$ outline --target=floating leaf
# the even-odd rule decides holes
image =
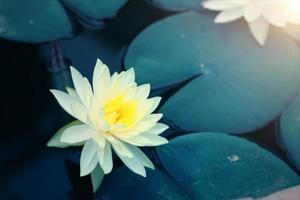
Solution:
[[[286,164],[269,152],[263,149],[257,145],[244,139],[222,133],[205,133],[195,133],[188,135],[178,137],[170,141],[170,144],[161,146],[157,148],[157,153],[162,163],[164,170],[159,167],[154,171],[147,171],[147,179],[131,173],[127,168],[123,167],[106,176],[99,191],[96,195],[96,199],[111,200],[116,199],[133,200],[144,199],[144,200],[161,199],[237,199],[245,197],[261,197],[280,190],[299,184],[299,178]]]
[[[25,2],[22,0],[0,0],[0,37],[11,40],[15,40],[19,41],[36,43],[48,41],[70,36],[73,31],[72,25],[68,16],[59,0],[29,0]]]
[[[116,15],[118,11],[127,1],[128,0],[83,0],[85,1],[79,0],[63,0],[67,3],[66,4],[70,6],[77,11],[78,11],[85,16],[91,18],[95,19],[102,20],[106,18],[110,18]]]
[[[191,81],[167,100],[160,110],[168,120],[182,129],[189,131],[219,131],[231,133],[243,133],[252,131],[262,127],[278,116],[296,94],[300,84],[300,52],[296,44],[281,31],[273,30],[266,44],[263,48],[258,45],[249,33],[247,25],[241,21],[223,25],[214,24],[212,14],[199,14],[192,12],[188,12],[170,17],[152,25],[136,37],[129,48],[125,60],[125,66],[134,66],[140,83],[150,82],[155,89],[170,86],[194,76],[198,76]]]
[[[183,187],[185,191],[191,195],[193,199],[236,199],[244,197],[251,197],[255,198],[264,196],[279,190],[299,184],[299,177],[282,161],[269,152],[263,149],[257,145],[246,140],[237,137],[219,133],[196,133],[184,136],[181,136],[171,140],[169,144],[157,148],[159,157],[164,167],[177,183]]]
[[[50,147],[64,148],[70,146],[80,146],[84,144],[80,143],[76,143],[72,144],[65,143],[60,141],[60,139],[64,131],[68,128],[72,126],[74,126],[82,124],[83,123],[78,120],[72,121],[74,122],[69,123],[60,129],[59,129],[57,133],[55,133],[53,137],[48,141],[47,146]]]
[[[108,33],[101,31],[85,30],[75,38],[71,40],[60,41],[59,44],[62,54],[70,60],[73,66],[75,66],[78,70],[82,72],[84,76],[88,77],[89,80],[91,80],[92,75],[95,64],[95,59],[99,58],[110,67],[111,72],[120,71],[122,63],[122,59],[124,52],[125,48],[124,44],[119,42],[115,37]],[[40,48],[40,52],[43,56],[47,56],[49,51],[49,44],[44,45]]]
[[[287,150],[289,156],[298,168],[300,171],[300,152],[299,154],[300,148],[300,95],[298,95],[290,106],[284,111],[280,121],[280,141]]]
[[[125,167],[121,167],[110,174],[105,176],[105,177],[99,191],[96,195],[94,199],[97,200],[114,200],[118,199],[127,200],[154,200],[169,199],[184,200],[188,199],[187,197],[169,177],[164,173],[158,169],[154,170],[147,170],[147,177],[145,178],[135,174],[131,172]]]

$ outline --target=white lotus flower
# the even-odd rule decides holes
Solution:
[[[146,84],[139,86],[135,83],[135,74],[133,68],[119,73],[114,73],[111,77],[108,67],[98,59],[93,74],[93,89],[88,80],[79,73],[75,68],[71,67],[71,73],[75,89],[68,90],[68,94],[64,92],[56,90],[50,90],[64,110],[74,117],[84,123],[82,124],[69,127],[62,134],[60,141],[72,145],[82,142],[84,142],[84,146],[81,154],[80,163],[80,174],[83,176],[90,174],[99,163],[105,174],[110,173],[113,167],[112,154],[111,147],[129,169],[138,174],[146,176],[145,167],[154,169],[154,165],[137,146],[153,146],[165,144],[169,141],[158,135],[168,128],[168,126],[158,122],[161,118],[163,114],[151,114],[157,107],[161,99],[160,97],[148,98],[150,90],[150,85]]]
[[[204,8],[217,11],[221,11],[215,19],[215,23],[226,23],[231,22],[238,19],[242,17],[249,23],[249,27],[253,35],[257,41],[260,45],[264,45],[266,41],[268,35],[269,29],[269,24],[282,28],[286,26],[289,23],[293,24],[300,25],[300,0],[208,0],[203,3]]]

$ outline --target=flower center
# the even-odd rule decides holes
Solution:
[[[124,96],[125,95],[120,95],[116,97],[115,97],[107,102],[104,107],[104,117],[107,123],[110,125],[122,124],[126,126],[126,127],[130,127],[134,125],[136,120],[136,118],[137,102],[133,100],[126,100]]]

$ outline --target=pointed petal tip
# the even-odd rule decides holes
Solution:
[[[100,63],[98,64],[103,64],[102,60],[99,58],[97,58],[96,62],[97,64]]]

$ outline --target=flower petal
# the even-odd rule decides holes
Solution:
[[[168,140],[163,137],[157,135],[144,133],[142,133],[138,135],[131,138],[125,139],[123,139],[123,140],[128,143],[137,146],[157,146],[162,145],[168,143]]]
[[[169,128],[169,126],[165,124],[161,123],[157,123],[153,128],[146,132],[150,134],[158,135],[162,133]]]
[[[150,107],[146,113],[146,115],[151,114],[158,106],[161,100],[161,97],[155,97],[145,100],[148,102],[146,103],[150,105]]]
[[[97,156],[96,153],[97,147],[94,141],[92,140],[88,140],[85,144],[81,153],[80,162],[80,176],[84,176],[89,174],[93,171],[96,166],[98,162]]]
[[[98,135],[94,137],[93,138],[97,144],[98,144],[100,148],[104,148],[105,146],[106,141],[105,137],[100,134],[96,134]]]
[[[87,123],[87,115],[88,115],[86,107],[81,104],[81,103],[77,101],[73,101],[71,102],[71,106],[72,112],[74,117],[78,119],[82,122]]]
[[[87,79],[82,76],[75,68],[71,66],[70,68],[71,70],[71,74],[73,82],[76,92],[78,95],[83,104],[87,107],[89,107],[92,95],[92,92],[91,87]]]
[[[111,146],[109,142],[107,141],[105,141],[105,145],[104,148],[98,148],[97,154],[99,162],[99,163],[105,174],[107,174],[111,172],[113,167],[112,154],[111,150]]]
[[[287,22],[287,14],[282,12],[282,7],[279,5],[273,5],[275,6],[268,5],[270,6],[265,6],[263,10],[263,15],[264,17],[267,21],[275,26],[280,27],[285,27]]]
[[[217,23],[226,23],[234,21],[242,17],[243,15],[243,7],[238,7],[228,10],[226,10],[217,15],[217,17],[216,17],[214,22]]]
[[[129,147],[132,152],[133,152],[135,158],[136,157],[142,164],[143,165],[151,169],[154,169],[155,168],[151,160],[137,147],[130,145],[129,146],[131,147]]]
[[[75,89],[68,87],[66,87],[67,93],[72,97],[77,100],[79,100],[79,98],[75,90]]]
[[[207,1],[203,2],[203,6],[204,8],[216,11],[221,11],[231,9],[237,6],[238,6],[240,5],[236,3],[236,2],[228,0],[227,1],[217,0],[209,0],[211,1]]]
[[[249,23],[249,27],[253,35],[259,44],[263,46],[265,43],[268,35],[269,29],[269,23],[262,17],[257,20]]]
[[[124,76],[122,80],[121,79],[122,84],[127,85],[133,83],[135,80],[135,73],[134,68],[131,68],[126,71]]]
[[[135,173],[140,175],[144,177],[146,177],[146,172],[144,167],[143,162],[141,162],[138,158],[134,156],[130,158],[122,155],[118,152],[116,150],[116,153],[125,165],[131,170]]]
[[[150,84],[144,84],[139,86],[138,85],[135,97],[138,100],[142,100],[147,99],[150,93]]]
[[[74,117],[74,115],[72,111],[71,102],[75,101],[74,100],[74,98],[64,92],[58,90],[52,89],[50,91],[54,96],[62,108],[68,113]]]
[[[76,143],[84,141],[89,139],[93,137],[96,133],[96,131],[85,124],[81,125],[79,125],[70,127],[68,128],[64,131],[60,140],[61,142],[72,143]]]
[[[110,81],[110,72],[108,67],[104,64],[102,62],[100,59],[97,59],[96,65],[94,69],[93,76],[93,87],[94,93],[97,98],[97,101],[99,101],[103,104],[107,95],[106,96],[109,87]]]
[[[129,149],[128,149],[126,144],[119,140],[114,138],[113,136],[106,136],[107,140],[108,139],[112,146],[115,152],[125,157],[132,158],[133,156],[133,155]]]
[[[251,22],[257,20],[260,16],[262,12],[262,7],[258,5],[251,4],[247,6],[246,6],[244,10],[244,18],[245,18],[247,22]]]

